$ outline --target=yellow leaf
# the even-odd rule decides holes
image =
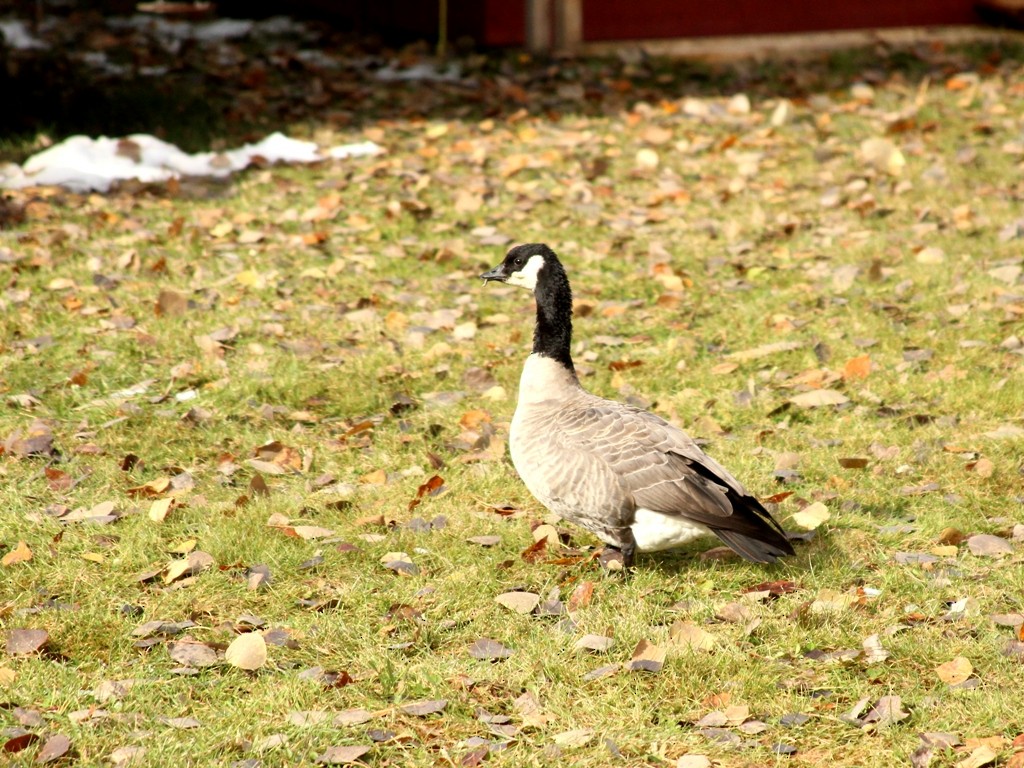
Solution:
[[[0,667],[0,685],[7,686],[12,685],[16,678],[16,674],[14,670],[8,667]]]
[[[224,237],[232,232],[235,226],[229,221],[223,221],[211,228],[210,233],[213,237],[218,238]]]
[[[713,635],[690,621],[676,620],[669,630],[670,644],[687,648],[693,650],[713,650],[717,645],[717,641]]]
[[[798,512],[792,514],[792,520],[798,525],[808,530],[814,530],[830,518],[830,513],[826,506],[821,502],[814,502]]]
[[[86,552],[81,555],[81,559],[94,563],[101,564],[105,562],[105,558],[102,554],[93,552]]]
[[[935,669],[940,680],[950,685],[955,685],[966,681],[971,675],[973,671],[973,666],[969,660],[964,657],[958,656],[949,661],[939,665]]]
[[[0,562],[4,566],[9,566],[18,563],[31,561],[33,555],[32,551],[24,541],[19,541],[15,548],[5,554]]]
[[[266,283],[264,277],[259,273],[253,270],[244,270],[236,275],[235,279],[240,284],[246,287],[259,289],[264,287]]]
[[[169,511],[173,502],[172,498],[161,498],[153,501],[148,512],[148,517],[154,522],[163,522]]]
[[[249,632],[238,637],[229,645],[225,652],[225,660],[230,664],[241,669],[252,671],[260,668],[267,662],[267,649],[265,640],[262,634],[258,632]]]
[[[382,485],[387,483],[387,476],[385,470],[379,469],[365,475],[360,478],[360,482],[366,484]]]
[[[178,554],[185,555],[194,550],[197,545],[197,539],[192,538],[173,545],[167,550],[173,554]]]

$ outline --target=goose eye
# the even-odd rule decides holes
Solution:
[[[522,266],[524,260],[520,257],[516,257],[513,263],[517,266]]]

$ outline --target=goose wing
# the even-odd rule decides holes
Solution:
[[[684,432],[654,414],[615,402],[596,399],[592,405],[565,413],[560,425],[566,448],[590,454],[592,460],[605,464],[619,480],[624,491],[631,496],[636,507],[682,518],[705,526],[745,558],[759,562],[770,562],[779,556],[794,553],[782,529],[760,503],[723,467],[708,455]]]

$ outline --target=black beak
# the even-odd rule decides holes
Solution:
[[[504,269],[504,263],[503,263],[486,272],[479,276],[486,282],[491,281],[507,282],[508,276]]]

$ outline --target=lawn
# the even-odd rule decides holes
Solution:
[[[656,59],[538,62],[512,55],[462,60],[471,84],[378,83],[363,72],[274,126],[328,144],[371,139],[387,149],[381,157],[252,169],[225,183],[194,181],[82,195],[51,189],[4,193],[7,229],[0,231],[0,628],[0,722],[10,763],[275,766],[356,761],[373,766],[893,766],[1024,766],[1024,212],[1024,48],[878,50],[805,63],[708,68]],[[576,297],[574,356],[587,389],[644,405],[689,430],[797,535],[797,556],[770,567],[746,564],[706,539],[678,552],[642,555],[629,578],[600,571],[593,537],[549,517],[518,480],[505,447],[534,310],[528,293],[478,280],[514,242],[546,241],[566,263]],[[301,104],[310,80],[298,70],[287,98]]]

